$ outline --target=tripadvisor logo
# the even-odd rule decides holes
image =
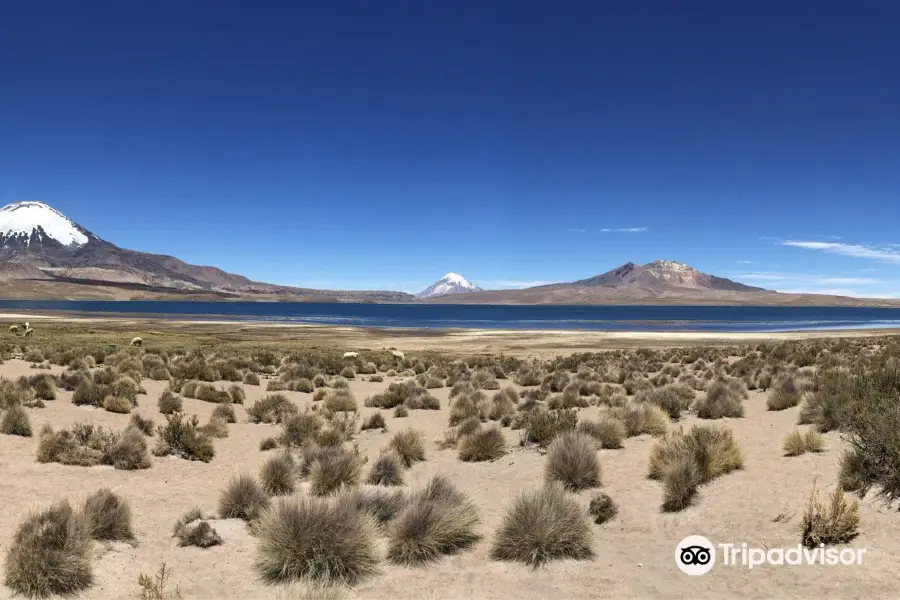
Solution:
[[[675,548],[676,564],[682,572],[692,576],[707,574],[714,566],[718,557],[721,565],[743,567],[749,570],[762,565],[781,566],[813,565],[832,566],[849,566],[862,564],[866,548],[827,548],[821,544],[813,549],[799,545],[783,548],[761,548],[751,547],[745,543],[739,544],[728,543],[714,544],[707,538],[697,535],[685,537]]]

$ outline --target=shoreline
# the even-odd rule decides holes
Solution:
[[[213,340],[295,345],[327,345],[356,350],[394,348],[403,351],[434,351],[458,354],[503,354],[534,357],[625,348],[712,345],[720,346],[753,343],[776,343],[781,341],[895,336],[900,335],[900,329],[851,329],[805,330],[774,332],[557,330],[392,328],[255,321],[176,319],[157,317],[92,316],[20,312],[0,312],[0,320],[12,325],[27,320],[38,326],[37,334],[79,330],[83,335],[102,334],[127,344],[133,336],[143,336],[146,344],[152,344],[155,337],[175,336]]]

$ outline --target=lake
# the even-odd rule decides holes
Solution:
[[[82,313],[104,313],[108,316],[140,315],[192,319],[281,322],[373,327],[419,328],[598,330],[621,331],[695,331],[770,332],[805,330],[900,328],[900,308],[814,307],[634,306],[547,306],[326,303],[215,302],[170,301],[46,301],[0,300],[0,310],[68,311]]]

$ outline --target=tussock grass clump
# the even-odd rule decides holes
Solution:
[[[613,518],[618,514],[618,507],[609,495],[602,492],[597,492],[592,498],[589,504],[588,512],[596,524],[602,524],[607,522]]]
[[[314,495],[322,496],[334,493],[345,487],[350,487],[358,485],[361,474],[362,460],[359,454],[354,451],[349,451],[338,447],[336,452],[327,452],[320,455],[314,460],[309,471],[310,490]]]
[[[506,387],[495,394],[492,398],[488,414],[489,420],[500,420],[507,416],[512,416],[516,413],[518,402],[518,394],[514,388],[510,387]]]
[[[254,372],[250,371],[244,375],[243,380],[244,385],[249,385],[260,386],[260,378],[258,374]]]
[[[218,404],[211,414],[211,419],[218,419],[226,423],[235,423],[237,422],[235,410],[231,404]]]
[[[597,487],[601,484],[600,477],[601,470],[594,443],[592,438],[583,434],[571,432],[559,436],[549,445],[545,470],[545,477],[548,482],[559,481],[569,490],[576,491],[593,487]]]
[[[695,425],[687,434],[680,430],[668,435],[657,442],[651,451],[649,462],[649,478],[663,481],[666,492],[664,510],[681,510],[690,504],[696,493],[698,486],[724,474],[743,467],[743,455],[730,430]]]
[[[705,397],[700,399],[695,403],[694,408],[698,417],[704,419],[739,418],[744,416],[743,398],[735,384],[730,384],[722,380],[716,380],[709,386]]]
[[[244,390],[240,385],[236,384],[232,384],[228,389],[227,393],[230,398],[231,402],[235,404],[243,404],[246,399],[246,394]]]
[[[377,570],[378,556],[376,544],[377,522],[369,512],[358,509],[353,499],[345,495],[334,499],[324,499],[309,497],[280,500],[258,521],[255,529],[258,542],[255,566],[263,581],[272,584],[306,580],[323,583],[354,585],[374,574]]]
[[[405,465],[400,456],[395,451],[390,451],[380,455],[373,464],[369,473],[366,479],[366,483],[373,485],[394,486],[398,486],[403,484],[403,473]]]
[[[109,395],[104,398],[102,405],[105,411],[121,414],[127,414],[131,412],[134,406],[130,400],[126,398],[118,396]]]
[[[150,468],[151,462],[145,436],[139,429],[130,426],[107,447],[102,459],[105,464],[111,464],[114,468],[122,470],[137,470]]]
[[[357,409],[357,402],[349,390],[343,389],[333,391],[327,395],[324,401],[324,405],[327,410],[333,412],[338,412],[342,411],[355,412]]]
[[[159,429],[159,438],[154,452],[155,456],[175,455],[190,460],[198,460],[204,462],[210,462],[216,453],[211,438],[201,430],[197,416],[193,414],[190,419],[186,419],[183,413],[177,412],[170,415],[166,415],[167,425]]]
[[[0,434],[12,435],[26,437],[32,437],[32,430],[27,412],[21,404],[14,404],[5,412],[0,420]]]
[[[577,431],[593,438],[598,446],[605,449],[619,449],[623,447],[623,441],[626,437],[628,432],[624,423],[619,419],[612,417],[606,417],[598,421],[582,421],[578,423]]]
[[[251,423],[282,423],[287,417],[298,413],[300,411],[284,394],[270,394],[266,396],[247,409],[247,414]]]
[[[866,458],[853,448],[842,455],[841,464],[839,474],[839,485],[842,490],[850,492],[854,492],[864,495],[877,479],[877,474],[874,470],[874,465],[869,462]]]
[[[141,431],[144,435],[151,436],[155,433],[155,423],[150,419],[144,418],[138,413],[133,413],[129,423],[129,427],[133,427]]]
[[[621,420],[624,424],[629,438],[630,437],[646,434],[657,436],[665,434],[668,429],[669,419],[665,411],[653,404],[645,402],[630,402],[624,406],[611,408],[609,413],[611,417]]]
[[[669,385],[655,390],[639,393],[637,397],[637,401],[644,401],[649,402],[658,406],[665,411],[670,419],[677,420],[681,418],[682,411],[687,410],[691,406],[694,396],[693,390],[686,388],[690,393],[689,395],[683,391],[685,388]]]
[[[843,544],[851,541],[858,535],[859,515],[859,507],[858,502],[849,500],[841,489],[837,488],[827,499],[822,498],[818,488],[814,485],[805,511],[801,519],[800,528],[801,543],[808,548],[816,548],[822,544],[826,545]]]
[[[309,441],[316,440],[320,433],[324,424],[321,418],[318,414],[312,412],[306,411],[307,412],[292,414],[286,417],[282,423],[282,432],[279,441],[282,445],[289,447],[301,447]]]
[[[183,402],[181,397],[168,388],[166,388],[162,393],[158,401],[158,408],[160,413],[166,415],[182,411]]]
[[[49,401],[56,400],[57,392],[56,384],[52,376],[45,374],[38,374],[27,378],[28,384],[33,391],[36,397],[41,400]]]
[[[17,529],[6,558],[6,585],[16,593],[33,598],[43,598],[54,594],[65,595],[74,594],[90,587],[93,582],[91,563],[91,541],[90,532],[85,518],[73,510],[68,502],[61,501],[46,509],[31,514]]]
[[[522,493],[508,509],[500,529],[496,533],[491,551],[491,557],[496,560],[522,562],[536,568],[549,561],[563,559],[588,559],[593,556],[591,527],[586,514],[576,501],[568,496],[562,484],[552,482],[539,491]]]
[[[796,406],[800,403],[801,395],[801,391],[794,376],[790,375],[786,375],[776,380],[767,398],[767,409],[774,411],[779,411]]]
[[[388,491],[376,488],[365,488],[363,489],[355,489],[347,493],[349,497],[353,501],[357,509],[371,514],[379,523],[384,524],[394,519],[406,503],[406,494],[401,490]]]
[[[534,443],[542,447],[546,447],[559,435],[565,432],[572,431],[576,426],[578,418],[574,410],[554,410],[548,411],[534,410],[527,413],[525,417],[523,443]]]
[[[287,495],[293,493],[295,489],[297,476],[296,470],[296,466],[291,456],[287,451],[282,454],[271,458],[267,462],[263,464],[260,470],[260,479],[264,491],[270,495]]]
[[[394,410],[393,415],[396,418],[406,418],[409,414],[409,410],[407,406],[403,404],[397,406]]]
[[[425,449],[423,436],[420,432],[410,429],[396,433],[388,444],[388,448],[395,451],[401,459],[406,467],[411,467],[413,463],[425,460]]]
[[[249,475],[240,475],[231,479],[227,487],[220,495],[218,506],[218,510],[220,518],[237,518],[247,521],[254,521],[269,505],[269,498],[256,479]]]
[[[260,451],[267,451],[278,447],[278,443],[277,439],[272,437],[261,439],[260,444]]]
[[[495,460],[506,454],[506,441],[501,430],[495,426],[460,437],[458,444],[459,460],[475,462]]]
[[[797,430],[795,430],[784,439],[783,448],[786,456],[798,456],[808,452],[823,452],[825,443],[824,436],[813,430],[809,430],[804,433]]]
[[[453,554],[474,544],[480,537],[474,532],[479,520],[477,508],[444,477],[436,476],[421,490],[411,495],[402,509],[391,524],[388,534],[388,560],[396,564],[419,565],[437,560],[441,555]]]
[[[90,536],[94,539],[105,541],[133,541],[135,537],[132,528],[132,513],[127,501],[108,489],[99,489],[85,500],[81,511],[87,523]]]
[[[382,431],[387,431],[387,426],[383,416],[380,412],[377,412],[372,414],[364,420],[361,426],[361,430],[382,429]]]

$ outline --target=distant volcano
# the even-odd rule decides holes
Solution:
[[[446,295],[468,293],[481,291],[483,289],[471,283],[460,275],[453,273],[448,273],[435,283],[415,296],[418,298],[429,298]]]

